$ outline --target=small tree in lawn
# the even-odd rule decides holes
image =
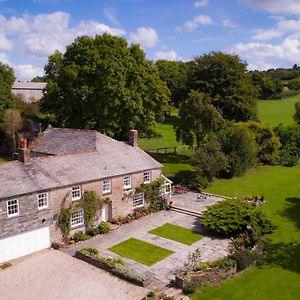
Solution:
[[[296,101],[298,102],[295,102],[295,108],[296,112],[295,113],[294,118],[298,125],[299,123],[300,125],[300,101]]]
[[[192,147],[196,143],[198,148],[208,133],[217,131],[221,128],[224,123],[222,116],[219,112],[211,103],[210,97],[205,94],[197,92],[192,90],[188,95],[181,105],[179,111],[179,119],[178,123],[175,127],[177,140],[179,140]]]

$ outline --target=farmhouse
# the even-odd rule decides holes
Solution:
[[[97,221],[108,221],[112,218],[121,215],[125,216],[136,208],[144,205],[144,195],[140,194],[124,197],[142,184],[146,184],[162,176],[160,164],[137,146],[137,131],[132,129],[129,133],[129,143],[118,141],[92,130],[48,128],[36,140],[30,150],[27,146],[26,141],[22,140],[18,160],[0,164],[0,263],[21,256],[49,247],[52,242],[61,240],[62,236],[57,224],[57,217],[62,205],[68,205],[78,202],[85,191],[94,191],[99,197],[104,197],[108,200],[99,213]],[[70,218],[71,232],[84,229],[84,209],[78,209],[72,213]],[[169,193],[170,184],[166,182],[164,193]]]
[[[46,83],[38,82],[15,82],[12,87],[12,91],[14,95],[18,96],[25,102],[29,102],[36,101],[41,99],[43,95],[43,90],[46,86]]]

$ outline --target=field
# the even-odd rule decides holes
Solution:
[[[285,98],[281,100],[262,100],[258,101],[258,107],[259,119],[263,122],[272,126],[273,127],[281,123],[287,125],[291,125],[294,123],[293,116],[295,112],[294,103],[299,100],[300,102],[300,95],[296,95],[291,97]]]
[[[270,236],[271,242],[269,247],[267,256],[268,266],[258,268],[256,267],[236,278],[227,281],[220,286],[215,288],[209,287],[205,288],[192,296],[191,299],[229,299],[233,300],[244,299],[253,299],[257,300],[272,299],[279,300],[299,299],[300,291],[300,208],[300,188],[299,183],[300,169],[300,165],[292,168],[276,167],[260,167],[259,169],[250,171],[247,175],[228,180],[217,180],[214,185],[207,189],[208,192],[217,193],[231,196],[264,195],[267,202],[263,209],[268,217],[278,226],[277,230]]]

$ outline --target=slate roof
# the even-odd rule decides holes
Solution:
[[[24,164],[18,161],[13,161],[0,164],[0,199],[30,193],[66,186],[74,185],[90,181],[100,180],[99,179],[161,168],[161,164],[154,159],[138,147],[133,147],[124,142],[117,141],[97,132],[83,130],[86,134],[88,140],[96,140],[92,147],[88,144],[85,153],[82,148],[76,153],[32,158],[30,164]],[[74,136],[78,136],[78,130],[73,130]],[[52,133],[60,129],[51,129]],[[63,146],[59,151],[63,152]],[[90,150],[94,147],[94,151]]]
[[[74,153],[92,151],[96,151],[96,143],[97,137],[103,135],[93,130],[70,129],[64,128],[47,128],[43,133],[41,137],[39,137],[35,145],[32,150],[35,152],[51,154],[58,155]]]
[[[12,87],[13,90],[43,90],[45,88],[47,84],[42,82],[15,82]]]

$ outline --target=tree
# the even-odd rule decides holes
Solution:
[[[264,124],[259,123],[254,121],[250,121],[242,124],[248,129],[252,135],[256,144],[256,155],[259,162],[266,164],[274,164],[276,161],[279,154],[279,150],[281,146],[280,142],[278,138],[274,133],[273,129]]]
[[[288,82],[288,86],[289,90],[294,90],[296,91],[300,90],[300,77],[298,77],[293,79],[289,81]]]
[[[64,54],[57,52],[50,57],[45,69],[47,85],[45,96],[42,100],[42,111],[54,113],[62,126],[81,128],[95,129],[115,138],[125,138],[130,128],[137,128],[142,134],[150,135],[157,120],[162,120],[166,111],[168,111],[169,91],[165,83],[161,81],[158,71],[151,61],[145,59],[145,55],[138,45],[128,47],[126,39],[112,36],[107,34],[93,38],[84,36],[78,38],[69,46]]]
[[[45,78],[42,76],[36,76],[30,81],[33,82],[45,82]]]
[[[246,63],[240,60],[239,56],[227,54],[220,52],[211,52],[211,53],[203,55],[194,59],[191,64],[191,69],[189,81],[190,88],[200,92],[202,92],[210,96],[212,100],[212,104],[222,113],[223,118],[228,120],[241,121],[253,120],[257,118],[256,101],[257,90],[252,84],[249,76],[246,71]]]
[[[298,161],[300,157],[300,125],[285,126],[281,124],[274,129],[274,130],[277,136],[279,137],[281,145],[278,161],[281,165],[291,167],[297,165]]]
[[[228,166],[222,173],[223,176],[230,177],[239,176],[246,172],[248,169],[254,165],[256,156],[256,151],[255,142],[247,129],[240,124],[232,124],[222,129],[218,134],[218,138],[220,142],[222,152],[227,156],[228,162]]]
[[[295,109],[296,111],[294,115],[294,119],[298,125],[299,123],[300,125],[300,101],[296,101],[295,104]]]
[[[177,108],[184,98],[185,99],[188,92],[187,88],[188,78],[188,64],[183,62],[163,60],[159,60],[155,63],[158,68],[161,80],[165,81],[171,93],[171,101]]]
[[[4,113],[6,109],[10,108],[14,108],[16,107],[18,102],[15,96],[11,93],[12,86],[15,80],[15,75],[14,77],[13,69],[11,68],[7,65],[0,62],[0,128],[3,127]]]
[[[12,143],[12,152],[16,152],[17,146],[16,133],[22,129],[23,127],[23,120],[19,112],[15,110],[11,109],[7,109],[4,113],[4,131],[7,137],[9,137]]]
[[[209,96],[192,90],[188,95],[181,105],[179,111],[179,117],[178,122],[175,126],[177,140],[181,140],[188,145],[192,147],[195,143],[199,147],[208,133],[217,131],[221,128],[224,123],[224,121],[221,115],[215,107],[211,103]]]
[[[278,78],[273,78],[269,76],[265,73],[263,72],[255,71],[250,73],[251,78],[253,85],[257,87],[258,91],[258,98],[261,99],[277,99],[281,98],[281,94],[283,90],[283,85],[282,81]]]
[[[195,152],[191,158],[191,164],[194,165],[198,173],[198,176],[204,177],[208,183],[212,183],[216,175],[222,170],[226,169],[228,162],[226,155],[221,151],[221,146],[219,142],[214,134],[208,136],[207,140],[198,147]]]

